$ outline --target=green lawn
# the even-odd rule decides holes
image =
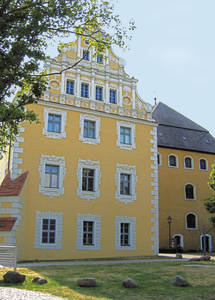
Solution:
[[[163,299],[167,300],[171,299],[192,300],[211,300],[215,298],[215,262],[204,262],[192,263],[192,265],[198,264],[214,266],[213,268],[208,268],[186,267],[186,265],[191,265],[191,262],[157,262],[153,263],[133,264],[97,266],[66,266],[23,268],[19,268],[18,271],[26,275],[28,280],[22,285],[13,285],[13,287],[48,293],[68,299],[83,300],[96,300],[100,299],[107,300],[115,299],[120,300],[145,300],[154,299],[158,300]],[[96,278],[98,286],[95,288],[81,288],[77,286],[76,281],[79,277],[92,277]],[[170,282],[171,278],[176,275],[181,275],[187,279],[191,286],[185,288],[172,286]],[[139,287],[135,289],[126,289],[122,287],[122,280],[130,276],[137,282]],[[36,276],[40,276],[48,279],[48,284],[40,286],[30,281]],[[8,270],[1,268],[0,273],[1,279],[3,274]],[[0,286],[12,286],[4,284],[2,280]]]

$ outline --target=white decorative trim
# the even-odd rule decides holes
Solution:
[[[209,252],[212,252],[213,250],[212,236],[208,234],[205,234],[206,237],[208,237],[209,243]],[[203,239],[201,239],[205,236],[203,235],[201,235],[200,238],[200,248],[203,252],[204,248],[203,243]]]
[[[190,183],[186,183],[184,186],[184,199],[187,200],[196,200],[196,186],[194,184]],[[193,188],[193,196],[195,197],[191,198],[187,198],[186,195],[186,187],[187,185],[191,185]]]
[[[62,216],[63,214],[59,212],[58,213],[54,212],[44,212],[36,211],[36,222],[35,235],[34,248],[41,249],[54,249],[58,250],[62,248]],[[56,221],[55,241],[56,242],[52,244],[48,244],[42,243],[42,220],[45,219],[55,219]]]
[[[194,168],[194,162],[193,157],[189,156],[185,156],[184,159],[184,168],[188,170],[193,170]],[[191,159],[191,168],[187,167],[186,168],[185,159],[187,158]]]
[[[125,122],[117,121],[117,138],[116,145],[121,149],[128,150],[132,150],[136,148],[135,139],[135,124]],[[122,127],[129,128],[131,131],[131,144],[124,144],[120,143],[120,128]]]
[[[185,217],[186,230],[198,230],[198,218],[197,214],[196,214],[193,212],[188,212],[185,216]],[[187,227],[187,217],[189,214],[193,214],[195,217],[195,228],[191,228]]]
[[[179,166],[178,160],[178,156],[174,154],[169,154],[168,157],[168,166],[171,168],[178,168]],[[169,158],[170,156],[174,156],[176,159],[176,166],[171,166],[169,162]]]
[[[51,108],[44,108],[44,127],[42,133],[43,134],[47,136],[49,138],[53,138],[58,139],[65,138],[66,136],[65,125],[66,127],[66,117],[67,113],[65,111],[53,109]],[[48,115],[51,114],[60,115],[61,117],[61,131],[60,133],[54,132],[49,132],[48,129]]]
[[[79,140],[83,142],[84,143],[95,145],[100,144],[100,138],[99,134],[100,130],[100,118],[95,116],[89,115],[85,115],[81,114],[80,117],[80,131]],[[95,123],[95,138],[88,138],[84,137],[84,122],[85,120],[94,121]]]
[[[83,198],[88,200],[89,201],[100,197],[100,192],[99,188],[101,177],[100,167],[100,163],[99,161],[83,160],[79,159],[78,164],[77,174],[78,178],[78,186],[77,193],[80,198]],[[94,171],[94,191],[83,191],[82,188],[82,173],[83,168],[87,168],[95,170]]]
[[[116,189],[117,187],[116,194],[116,199],[127,204],[127,203],[132,202],[136,200],[136,184],[137,180],[136,171],[136,166],[130,166],[126,164],[118,164],[117,162],[116,175]],[[120,175],[121,173],[131,175],[131,179],[130,188],[131,194],[129,195],[120,194]]]
[[[177,238],[175,237],[178,236],[180,237],[180,247],[183,248],[184,248],[184,236],[181,234],[175,234],[174,233],[173,238]]]
[[[100,250],[100,244],[101,226],[101,217],[97,215],[88,214],[82,215],[84,214],[78,214],[77,221],[77,230],[76,249],[79,250]],[[93,245],[84,245],[83,242],[83,222],[85,221],[94,222],[93,231]]]
[[[136,250],[136,217],[118,216],[116,216],[115,223],[115,249],[118,250]],[[120,241],[120,233],[121,235],[120,228],[121,230],[120,225],[122,223],[128,223],[130,224],[129,229],[129,246],[121,246]]]
[[[65,163],[64,157],[60,157],[52,155],[43,155],[42,153],[40,161],[39,170],[41,180],[41,184],[39,186],[39,192],[45,195],[47,195],[51,197],[56,196],[58,196],[64,194],[64,190],[63,183],[64,177],[66,172]],[[59,188],[53,188],[45,187],[45,165],[47,164],[54,165],[58,165],[59,167]]]
[[[205,158],[199,158],[199,170],[202,171],[208,171],[208,160]],[[206,164],[206,169],[201,169],[200,166],[200,160],[205,160]]]

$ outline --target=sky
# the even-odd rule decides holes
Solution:
[[[205,128],[215,137],[215,85],[214,81],[215,67],[215,0],[111,0],[115,5],[115,9],[124,23],[128,23],[129,19],[134,19],[137,27],[129,44],[129,50],[123,50],[114,46],[114,53],[126,60],[126,65],[125,69],[128,74],[139,80],[137,87],[138,92],[144,101],[154,104],[154,97],[157,97],[157,102],[161,101],[184,115]]]

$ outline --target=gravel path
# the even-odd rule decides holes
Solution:
[[[39,293],[41,292],[33,292],[31,291],[18,289],[14,288],[10,288],[0,287],[0,300],[41,300],[62,300],[63,298],[56,297],[49,294]]]

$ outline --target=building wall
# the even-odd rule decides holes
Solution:
[[[212,239],[213,247],[215,246],[214,235],[213,231],[211,231],[211,226],[208,220],[209,214],[206,210],[203,203],[211,194],[207,183],[208,183],[209,176],[215,156],[211,154],[179,150],[167,148],[158,147],[158,152],[160,155],[159,176],[159,224],[160,228],[159,237],[160,248],[168,248],[169,242],[169,227],[167,219],[169,215],[172,217],[171,230],[171,238],[176,234],[182,234],[184,241],[184,250],[198,250],[201,248],[200,241],[200,236],[202,235],[203,225],[205,225],[207,234],[211,235]],[[197,217],[197,225],[196,229],[186,229],[186,213],[194,213]],[[193,184],[195,186],[196,194],[195,200],[185,200],[185,185],[189,183]],[[168,167],[168,156],[172,154],[176,155],[178,162],[178,167]],[[186,169],[184,166],[184,157],[192,157],[194,165],[192,169]],[[199,159],[205,158],[208,162],[208,170],[200,170],[199,165]]]

